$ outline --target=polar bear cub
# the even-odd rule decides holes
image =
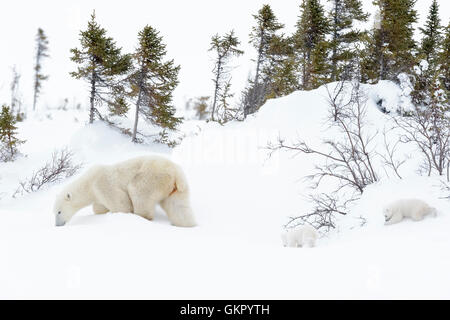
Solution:
[[[304,247],[302,246],[310,247],[314,247],[316,243],[318,236],[317,230],[313,227],[309,225],[300,225],[293,228],[284,231],[281,236],[282,240],[284,246],[293,247]]]
[[[98,165],[91,168],[76,180],[66,186],[56,199],[54,206],[55,222],[56,226],[62,226],[68,222],[76,212],[85,207],[92,205],[94,213],[99,214],[110,212],[133,213],[152,221],[154,215],[155,207],[158,203],[166,213],[171,223],[176,226],[189,227],[196,225],[189,199],[189,188],[185,177],[180,167],[168,159],[157,156],[142,156],[111,165]]]
[[[419,199],[400,199],[390,203],[383,208],[383,212],[385,219],[385,225],[395,224],[401,221],[404,217],[408,217],[415,221],[419,221],[423,219],[426,215],[430,214],[436,218],[437,213],[436,209],[430,206],[425,202]]]

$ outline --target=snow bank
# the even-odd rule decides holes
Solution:
[[[53,111],[50,117],[32,117],[20,125],[21,138],[28,140],[22,149],[26,156],[13,163],[0,164],[0,298],[101,298],[238,299],[369,298],[450,298],[450,269],[449,202],[442,198],[438,177],[421,177],[416,174],[418,160],[413,146],[401,146],[400,155],[411,155],[401,172],[404,179],[383,178],[377,183],[368,187],[349,215],[339,220],[337,230],[320,239],[314,249],[282,248],[280,232],[288,217],[306,212],[312,206],[305,197],[310,191],[303,177],[312,173],[318,158],[279,152],[269,156],[266,145],[280,137],[292,142],[299,138],[320,149],[324,138],[337,136],[337,131],[327,125],[326,89],[322,87],[308,92],[297,92],[285,97],[268,101],[259,112],[242,123],[236,122],[222,126],[216,123],[186,122],[182,128],[185,139],[173,150],[156,144],[136,145],[116,131],[100,123],[87,126],[85,115],[76,111]],[[171,227],[163,212],[159,208],[153,223],[131,214],[93,215],[90,208],[83,209],[65,228],[54,228],[51,209],[55,195],[65,182],[16,199],[10,197],[20,181],[48,160],[53,150],[67,145],[75,154],[76,160],[84,164],[83,170],[95,163],[111,163],[135,156],[152,153],[164,154],[182,165],[191,184],[193,207],[200,226],[187,229]],[[392,111],[401,99],[402,90],[390,82],[381,82],[377,85],[362,87],[368,92],[367,130],[389,130],[388,139],[394,141],[399,135],[387,116],[379,111],[379,100]],[[384,226],[381,206],[397,197],[419,197],[439,209],[438,217],[419,222],[405,221],[396,225]],[[377,149],[383,141],[376,140]]]

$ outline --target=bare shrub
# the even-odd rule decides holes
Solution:
[[[395,155],[399,144],[402,141],[398,140],[394,143],[388,141],[387,137],[387,133],[384,129],[383,133],[384,145],[384,149],[385,153],[377,153],[383,160],[383,168],[385,171],[387,177],[389,174],[385,168],[390,168],[399,179],[403,179],[399,172],[399,168],[406,162],[407,158],[400,160],[396,159]]]
[[[337,188],[329,194],[310,195],[309,199],[314,205],[313,211],[291,219],[290,224],[297,222],[308,223],[319,229],[324,227],[327,231],[335,227],[334,220],[336,214],[347,215],[348,204],[358,199],[366,187],[379,179],[373,164],[375,159],[378,155],[375,151],[374,140],[379,132],[371,133],[366,130],[366,98],[360,87],[358,82],[340,82],[332,92],[328,90],[328,99],[330,110],[329,123],[338,129],[341,139],[327,139],[323,141],[325,148],[317,149],[300,140],[290,144],[279,138],[275,144],[269,144],[268,149],[272,152],[279,150],[285,150],[308,155],[316,155],[323,159],[323,164],[317,165],[313,174],[305,177],[313,182],[312,189],[317,189],[325,178],[330,178],[337,182]],[[344,92],[345,83],[351,85],[351,94],[347,102],[341,96]],[[342,196],[346,193],[346,198],[339,200],[338,193]],[[345,188],[347,192],[339,192]]]
[[[80,164],[73,164],[73,153],[66,148],[53,152],[51,161],[47,162],[45,165],[33,173],[29,179],[20,182],[18,188],[14,194],[13,197],[27,193],[35,192],[47,185],[55,183],[72,176],[82,167]]]
[[[447,196],[442,197],[445,199],[446,199],[450,200],[450,183],[447,182],[447,184],[445,181],[441,181],[441,190],[447,194]]]
[[[420,149],[423,160],[420,170],[430,176],[434,171],[441,176],[446,176],[447,181],[450,181],[449,169],[450,165],[450,110],[446,110],[442,107],[438,105],[431,105],[426,107],[418,106],[406,117],[393,117],[394,122],[402,129],[403,133],[401,136],[400,141],[404,143],[414,143]]]

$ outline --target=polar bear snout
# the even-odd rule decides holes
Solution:
[[[389,210],[386,209],[383,211],[385,222],[388,222],[392,217],[392,216],[389,211]]]
[[[66,223],[67,222],[63,220],[60,215],[56,215],[55,218],[55,226],[59,227],[60,226],[64,226]]]

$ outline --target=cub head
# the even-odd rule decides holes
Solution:
[[[57,226],[64,226],[72,217],[77,211],[74,206],[74,200],[72,194],[69,192],[63,192],[57,196],[54,206],[55,224]]]
[[[385,219],[385,223],[389,222],[389,221],[392,217],[392,210],[390,208],[386,207],[383,210],[383,214]]]

